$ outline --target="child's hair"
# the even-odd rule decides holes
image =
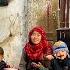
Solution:
[[[4,51],[2,47],[0,47],[0,54],[3,55],[4,55]]]

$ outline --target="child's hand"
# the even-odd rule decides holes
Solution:
[[[6,65],[7,68],[10,68],[10,65]]]
[[[10,68],[14,68],[14,65],[10,64]]]
[[[34,67],[36,67],[38,65],[34,62],[33,62],[30,64]]]
[[[38,68],[43,66],[39,61],[37,65]]]
[[[51,60],[55,58],[51,55],[47,55],[46,58],[49,60]]]
[[[38,68],[42,66],[42,65],[39,61],[38,64],[34,62],[33,62],[30,64],[34,67]]]

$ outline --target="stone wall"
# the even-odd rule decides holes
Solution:
[[[26,32],[25,29],[26,31],[26,27],[24,26],[26,26],[24,22],[24,12],[23,14],[24,8],[24,0],[19,1],[21,0],[11,0],[9,3],[9,5],[4,7],[0,7],[0,47],[2,47],[3,48],[5,53],[4,54],[4,59],[7,63],[8,64],[9,64],[13,67],[18,68],[18,67],[20,60],[22,49],[23,48],[22,45],[23,43],[23,47],[24,46],[26,39],[26,34],[25,36]]]

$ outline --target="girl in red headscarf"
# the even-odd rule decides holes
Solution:
[[[36,65],[39,63],[45,64],[43,62],[45,59],[46,57],[49,61],[50,60],[53,58],[52,53],[52,48],[50,44],[48,42],[46,38],[46,33],[43,29],[42,27],[36,27],[32,29],[29,34],[29,41],[25,46],[23,50],[23,54],[20,64],[20,70],[40,70],[39,69]],[[23,68],[25,65],[26,63],[26,65],[25,69]],[[23,61],[24,58],[24,62]],[[25,62],[25,64],[23,63]],[[23,65],[23,66],[22,67],[22,65]]]

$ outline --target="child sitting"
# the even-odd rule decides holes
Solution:
[[[7,65],[3,60],[4,55],[4,51],[0,46],[0,70],[5,70],[3,69],[7,67]]]
[[[70,70],[70,64],[69,51],[67,46],[65,42],[61,41],[58,41],[57,43],[56,41],[53,47],[53,49],[54,59],[53,59],[51,64],[52,70]]]

